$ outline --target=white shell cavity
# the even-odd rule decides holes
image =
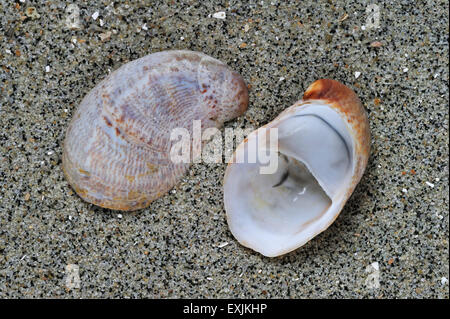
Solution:
[[[330,80],[318,80],[309,87],[302,100],[287,109],[271,122],[250,134],[244,142],[238,146],[234,155],[234,162],[227,167],[224,185],[224,202],[230,230],[240,243],[266,256],[272,257],[284,254],[301,246],[328,227],[337,217],[362,176],[369,156],[370,136],[367,115],[353,91],[336,81]],[[249,146],[253,142],[257,145],[258,134],[267,134],[271,128],[278,128],[278,166],[274,174],[260,174],[260,161],[254,163],[248,162],[249,153],[255,150]]]

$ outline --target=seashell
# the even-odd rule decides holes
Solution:
[[[173,163],[169,155],[173,143],[170,139],[170,132],[176,128],[183,128],[192,132],[193,120],[201,120],[201,129],[211,127],[220,128],[225,121],[232,119],[242,114],[248,106],[248,95],[247,88],[241,76],[227,67],[224,63],[199,52],[181,50],[154,53],[128,63],[111,74],[88,93],[77,109],[66,133],[62,160],[65,176],[78,195],[88,202],[102,207],[120,210],[136,210],[145,207],[172,188],[188,169],[190,163]]]
[[[367,164],[370,150],[370,130],[366,112],[355,93],[350,89],[337,81],[326,79],[322,79],[313,83],[304,94],[303,99],[285,110],[271,122],[253,132],[237,147],[232,160],[226,170],[224,184],[224,202],[229,227],[233,235],[241,244],[269,257],[279,256],[300,247],[330,226],[337,217],[360,180]],[[273,128],[278,128],[278,165],[274,174],[261,174],[260,169],[264,163],[258,158],[253,164],[248,158],[255,149],[250,147],[251,143],[267,151],[271,148],[259,141],[257,137],[266,134]]]

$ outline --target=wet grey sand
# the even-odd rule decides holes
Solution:
[[[0,2],[0,41],[0,298],[74,297],[225,298],[449,298],[448,82],[448,1],[378,4],[379,16],[363,1],[293,1],[209,2],[183,1],[152,2],[130,1],[126,2],[90,1],[70,8],[62,1],[41,2],[25,0]],[[369,114],[372,136],[372,152],[365,175],[340,215],[330,228],[294,252],[277,258],[267,258],[239,245],[228,230],[223,204],[222,182],[226,164],[194,164],[179,185],[145,209],[130,213],[102,209],[82,201],[67,184],[61,168],[62,145],[68,122],[84,95],[112,71],[127,62],[151,53],[168,49],[187,49],[201,51],[226,63],[244,77],[250,88],[250,104],[247,113],[225,126],[236,128],[257,127],[265,124],[300,98],[309,84],[320,78],[332,78],[346,84],[358,94]]]

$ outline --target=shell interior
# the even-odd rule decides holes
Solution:
[[[272,174],[260,174],[260,167],[265,164],[258,160],[255,164],[248,161],[249,143],[243,143],[236,151],[236,161],[242,164],[233,164],[227,174],[225,186],[225,203],[228,216],[231,231],[243,244],[268,256],[275,256],[295,249],[326,228],[335,218],[339,212],[339,204],[345,196],[347,184],[352,177],[354,166],[354,145],[346,123],[336,111],[320,101],[304,104],[293,113],[285,115],[250,135],[248,141],[254,138],[257,145],[257,135],[270,128],[278,127],[278,164],[276,172]]]

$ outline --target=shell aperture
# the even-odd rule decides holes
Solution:
[[[273,121],[251,133],[246,140],[236,148],[235,159],[251,158],[248,153],[254,151],[249,145],[272,128],[278,128],[278,169],[272,174],[261,174],[259,168],[263,164],[238,161],[229,164],[225,173],[224,190],[224,201],[228,224],[232,233],[241,244],[270,257],[278,256],[296,249],[330,226],[337,217],[362,176],[368,159],[370,146],[370,135],[367,116],[355,93],[345,86],[336,81],[324,79],[314,82],[305,93],[303,99],[284,111]]]

